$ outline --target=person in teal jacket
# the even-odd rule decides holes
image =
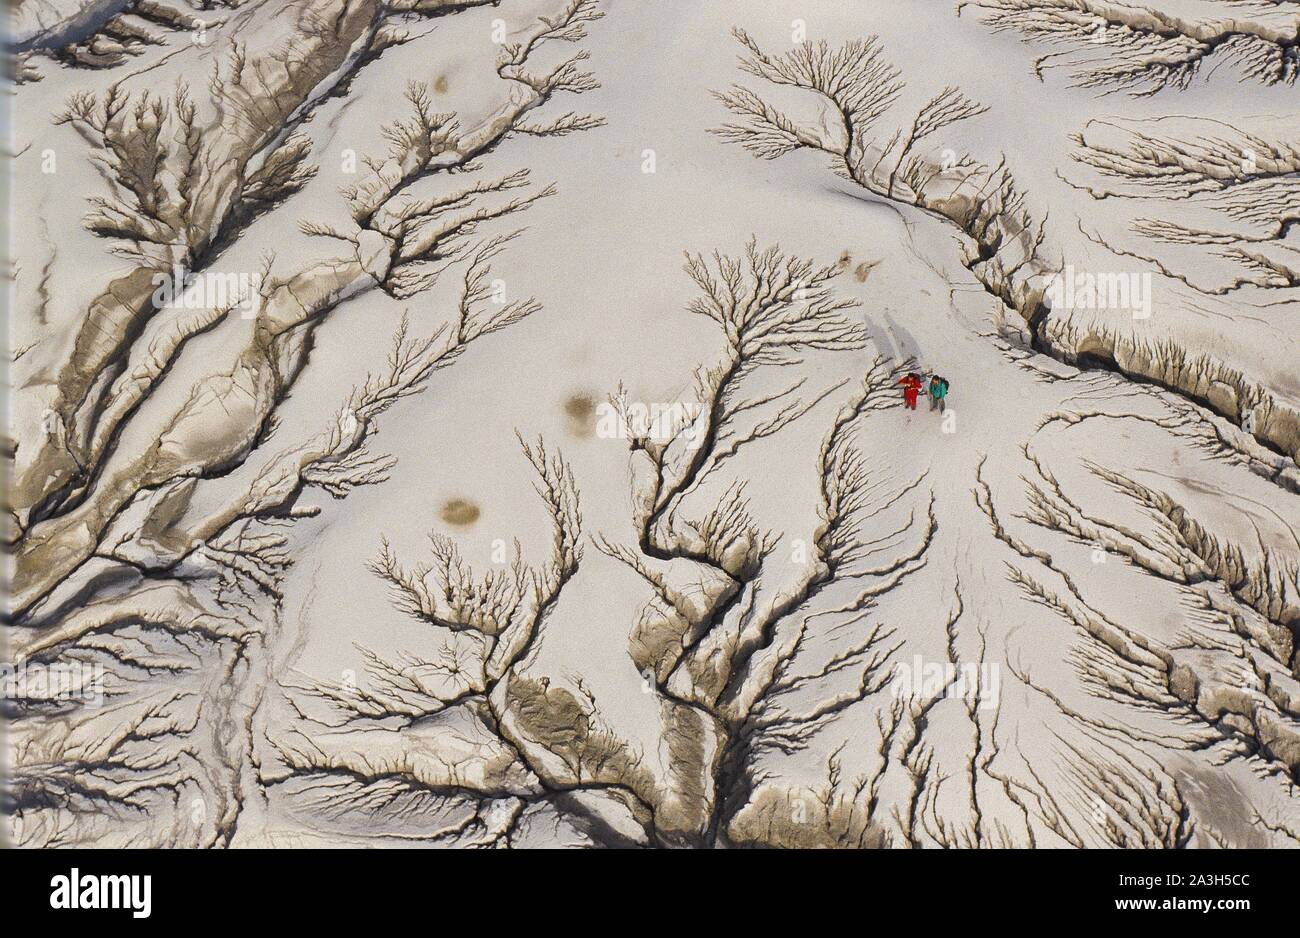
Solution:
[[[931,410],[938,408],[940,412],[944,412],[947,392],[949,388],[949,383],[946,379],[931,373],[927,390],[931,400]]]

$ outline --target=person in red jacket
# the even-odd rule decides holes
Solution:
[[[923,386],[923,382],[920,375],[915,373],[909,373],[899,380],[899,384],[903,385],[905,402],[908,409],[916,410],[918,398]]]

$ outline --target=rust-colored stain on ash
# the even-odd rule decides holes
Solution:
[[[594,431],[594,418],[596,410],[596,400],[590,393],[580,392],[569,397],[564,403],[564,411],[568,419],[569,431],[573,436],[581,438],[588,438],[592,436]]]
[[[440,516],[445,523],[461,527],[471,525],[480,517],[480,507],[472,501],[457,498],[449,500],[444,503],[440,512]]]

